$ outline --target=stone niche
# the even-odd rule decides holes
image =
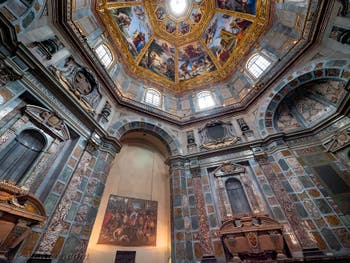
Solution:
[[[47,218],[44,206],[34,195],[30,194],[26,188],[17,186],[13,183],[6,181],[0,181],[0,259],[11,260],[18,246],[31,232],[33,227],[43,223]]]

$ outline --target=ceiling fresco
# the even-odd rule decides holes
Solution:
[[[96,9],[116,52],[123,63],[127,72],[137,78],[146,81],[174,93],[178,93],[227,79],[239,65],[244,65],[243,59],[245,55],[256,42],[268,21],[268,1],[264,0],[131,0],[101,0],[97,2]]]

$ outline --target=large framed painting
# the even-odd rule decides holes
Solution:
[[[110,195],[101,230],[98,242],[98,244],[106,244],[122,246],[156,246],[157,213],[157,201],[146,200],[114,195]]]

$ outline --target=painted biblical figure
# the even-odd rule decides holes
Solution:
[[[110,195],[98,242],[98,244],[106,244],[122,246],[156,246],[157,213],[157,201],[144,200],[140,199]]]

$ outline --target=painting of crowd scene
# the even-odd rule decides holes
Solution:
[[[189,44],[188,44],[179,48],[179,80],[182,81],[190,79],[216,70],[216,68],[210,57],[202,45],[198,42],[194,42]]]
[[[217,0],[216,2],[216,6],[221,9],[226,9],[228,10],[240,12],[252,14],[256,14],[256,0]]]
[[[146,200],[110,195],[108,204],[104,218],[103,223],[98,242],[98,244],[107,244],[121,246],[156,246],[157,211],[157,201]]]
[[[224,14],[217,14],[213,18],[210,23],[203,35],[203,39],[206,44],[219,61],[222,66],[228,59],[239,42],[245,35],[246,30],[251,24],[251,22],[240,18],[236,18],[232,16]]]
[[[129,51],[130,51],[134,58],[137,56],[148,41],[150,36],[152,35],[152,30],[144,9],[142,6],[134,6],[132,7],[115,8],[110,10],[111,15],[119,29],[124,39],[128,46]]]
[[[140,62],[140,65],[147,69],[149,69],[159,75],[166,77],[171,81],[175,81],[175,47],[171,45],[167,42],[163,40],[159,39],[154,39],[153,41]]]

